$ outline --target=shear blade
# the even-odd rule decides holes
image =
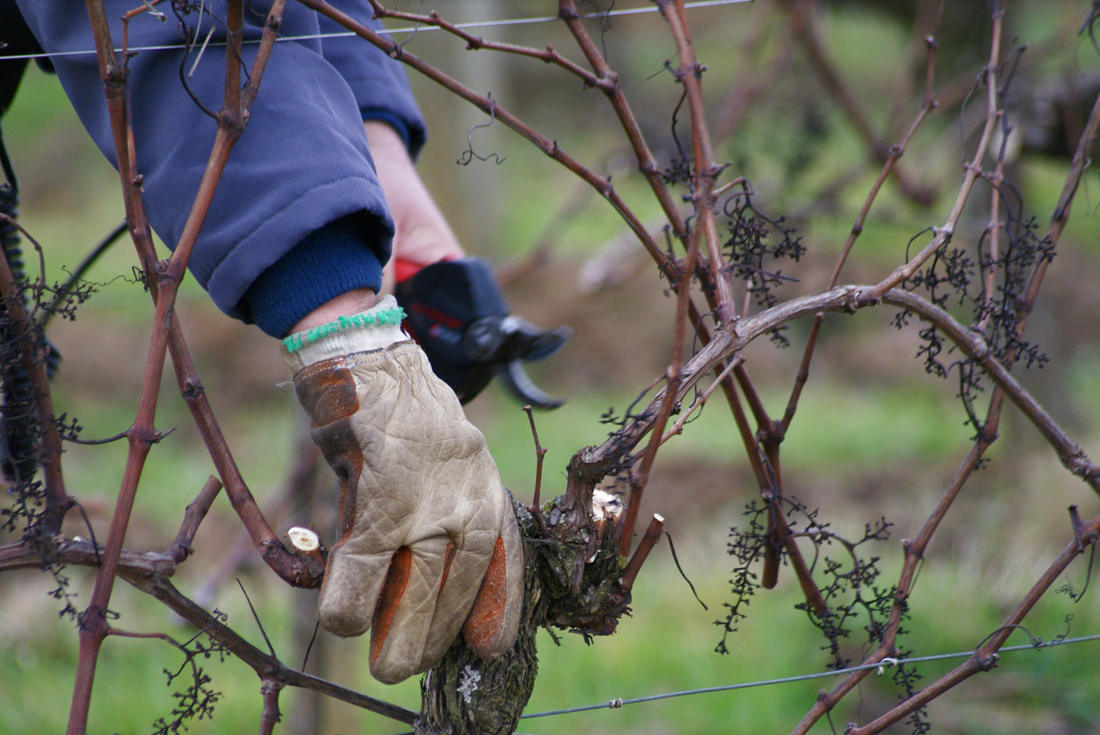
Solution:
[[[572,335],[573,330],[565,326],[552,330],[545,330],[535,326],[518,316],[510,315],[500,321],[499,329],[502,337],[499,357],[519,358],[525,361],[532,361],[544,359],[560,350]]]
[[[531,346],[527,354],[522,357],[526,361],[542,360],[559,351],[573,334],[573,330],[565,326],[543,333]]]
[[[496,366],[497,375],[507,389],[523,403],[532,407],[547,410],[556,408],[564,404],[565,399],[556,399],[543,391],[535,385],[527,375],[520,360],[514,360],[507,363],[501,363]]]

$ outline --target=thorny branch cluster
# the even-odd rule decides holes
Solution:
[[[372,1],[376,16],[440,28],[475,49],[539,59],[605,96],[663,215],[664,248],[604,176],[599,175],[487,95],[483,96],[321,0],[299,0],[485,112],[587,183],[622,218],[676,298],[668,368],[620,416],[611,408],[602,419],[615,427],[603,445],[580,449],[569,463],[566,493],[545,504],[539,498],[544,450],[538,446],[534,503],[515,506],[528,544],[525,623],[516,649],[497,665],[480,667],[474,689],[470,655],[459,642],[424,680],[420,715],[297,671],[241,639],[218,613],[209,614],[167,581],[189,554],[194,533],[223,487],[263,561],[292,587],[320,584],[324,560],[285,547],[266,522],[239,473],[198,380],[173,311],[176,289],[229,152],[245,127],[280,25],[283,0],[272,3],[255,60],[245,64],[241,46],[242,2],[230,1],[222,18],[208,4],[182,1],[141,3],[123,20],[121,57],[99,2],[87,0],[115,137],[127,221],[156,311],[145,386],[134,425],[122,435],[130,449],[110,533],[104,543],[63,536],[60,521],[80,503],[64,489],[60,442],[77,440],[79,422],[53,411],[47,377],[58,360],[43,334],[51,313],[70,318],[95,289],[82,278],[51,286],[24,273],[14,219],[18,190],[5,155],[6,188],[0,189],[2,414],[4,468],[10,501],[0,512],[4,529],[21,537],[0,550],[0,571],[36,566],[54,575],[64,614],[79,624],[80,656],[68,732],[85,732],[99,648],[109,635],[136,635],[114,627],[110,601],[116,577],[148,593],[195,626],[198,634],[184,645],[154,633],[185,654],[179,669],[166,670],[169,682],[186,681],[172,712],[152,725],[158,733],[179,732],[191,719],[209,717],[219,696],[198,660],[235,655],[253,668],[264,686],[260,732],[270,732],[279,720],[279,691],[286,685],[305,687],[415,726],[418,732],[512,732],[533,685],[538,663],[533,636],[540,627],[573,630],[590,636],[611,634],[630,604],[631,584],[662,531],[657,517],[631,554],[638,509],[657,453],[720,388],[759,490],[728,545],[735,565],[718,651],[725,654],[753,594],[776,585],[780,568],[789,568],[806,599],[799,606],[823,635],[827,666],[843,669],[859,649],[865,665],[908,655],[905,626],[915,577],[929,541],[995,439],[1006,397],[1040,430],[1069,471],[1100,493],[1100,469],[1009,373],[1014,366],[1041,366],[1047,359],[1024,331],[1057,245],[1100,127],[1100,107],[1091,98],[1070,142],[1072,157],[1057,208],[1044,232],[1008,179],[1009,87],[1029,57],[1006,47],[1006,12],[996,1],[984,18],[984,62],[942,85],[935,78],[944,14],[942,2],[914,2],[912,67],[924,69],[924,101],[907,125],[899,113],[888,131],[878,131],[821,40],[818,2],[797,0],[758,11],[754,22],[779,34],[770,52],[754,39],[740,53],[748,71],[729,96],[719,129],[728,138],[798,57],[865,146],[868,160],[881,167],[823,290],[783,301],[781,287],[796,281],[794,266],[807,252],[795,229],[752,184],[735,166],[718,161],[704,103],[705,67],[696,57],[683,2],[656,2],[677,50],[665,67],[683,94],[671,117],[675,156],[662,168],[606,57],[610,15],[598,19],[599,44],[572,0],[559,0],[558,13],[588,67],[551,48],[530,48],[478,38],[439,16],[394,11]],[[852,314],[882,302],[901,309],[894,323],[922,322],[917,356],[932,375],[959,380],[959,398],[977,436],[918,534],[906,542],[898,580],[883,581],[879,548],[892,526],[884,517],[867,523],[860,538],[843,538],[817,510],[785,493],[780,447],[798,411],[827,312]],[[193,97],[218,127],[210,164],[185,233],[166,262],[156,259],[138,190],[140,175],[127,144],[126,23],[162,5],[171,8],[190,58],[215,51],[210,39],[225,41],[227,90],[220,111]],[[900,267],[874,284],[841,286],[840,277],[887,180],[917,206],[927,206],[937,194],[915,185],[899,163],[918,127],[937,110],[963,101],[972,109],[985,103],[980,135],[967,140],[962,182],[947,220],[914,235]],[[122,546],[144,460],[161,435],[154,427],[157,386],[169,353],[180,388],[218,472],[188,508],[176,540],[167,552],[133,552]],[[893,671],[901,701],[848,732],[869,734],[906,720],[917,734],[930,729],[924,706],[963,681],[996,665],[998,648],[1073,560],[1095,545],[1100,519],[1082,520],[1074,507],[1067,547],[969,661],[917,691],[920,675],[909,665]],[[800,367],[781,417],[773,419],[757,389],[741,350],[760,335],[787,347],[786,325],[802,317],[811,319]],[[796,186],[829,137],[818,115],[803,117],[812,134],[787,152],[786,185]],[[813,702],[793,731],[802,734],[831,713],[868,674],[859,670]],[[979,182],[988,190],[989,225],[974,242],[958,234],[960,221]],[[90,603],[79,612],[66,588],[65,564],[93,565],[98,571]],[[1099,10],[1075,23],[1091,38]],[[185,87],[194,68],[184,60],[178,76]],[[856,650],[844,643],[859,631],[864,642]],[[678,129],[686,107],[689,132]]]

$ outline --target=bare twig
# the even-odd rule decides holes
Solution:
[[[100,565],[100,552],[91,541],[79,538],[55,537],[47,551],[58,564],[96,567]],[[170,576],[176,568],[176,560],[166,553],[156,552],[138,552],[127,549],[123,549],[119,556],[118,568],[128,573],[140,575],[155,574]],[[32,549],[21,543],[14,543],[0,547],[0,572],[19,569],[33,569],[41,567],[41,550]]]
[[[826,288],[831,289],[839,282],[840,274],[850,255],[856,241],[862,233],[871,209],[895,164],[904,154],[912,137],[921,124],[937,105],[932,92],[936,43],[933,37],[926,40],[928,48],[925,98],[922,107],[899,142],[891,147],[889,154],[866,197],[840,254],[832,269]],[[784,436],[794,417],[802,390],[809,376],[809,367],[816,345],[817,338],[824,316],[816,314],[810,328],[801,364],[778,432],[780,436]]]
[[[549,538],[549,532],[542,514],[540,504],[541,485],[544,460],[547,450],[540,444],[531,406],[524,406],[523,410],[527,413],[536,450],[536,473],[532,504],[530,510],[535,519],[543,538]]]
[[[187,506],[183,522],[175,540],[171,546],[168,553],[177,563],[184,561],[193,551],[191,544],[198,527],[204,519],[217,495],[223,487],[221,481],[214,477],[210,477],[200,492],[196,500]]]
[[[1001,36],[1003,25],[1003,10],[999,10],[993,14],[993,37],[988,64],[984,72],[984,80],[987,90],[987,113],[981,137],[972,159],[966,166],[963,182],[952,209],[944,225],[933,229],[934,235],[930,243],[907,263],[896,270],[861,298],[873,302],[887,291],[910,279],[926,261],[953,237],[958,221],[975,182],[981,174],[981,164],[985,156],[998,120],[1003,112],[998,107],[997,70],[999,66]]]
[[[660,171],[618,82],[617,74],[612,71],[581,22],[573,0],[559,0],[559,16],[571,32],[592,67],[600,78],[612,80],[613,86],[609,89],[604,89],[632,147],[641,172],[646,179],[670,224],[674,235],[686,245],[688,230],[671,195],[660,176]],[[651,250],[650,253],[664,273],[672,280],[675,274],[669,271],[659,250]]]
[[[698,225],[689,233],[687,253],[674,281],[677,294],[677,307],[674,325],[672,359],[666,374],[667,381],[664,400],[657,415],[653,434],[639,464],[631,473],[631,491],[627,504],[620,549],[624,555],[628,551],[643,491],[662,439],[665,425],[679,399],[674,397],[681,379],[686,332],[689,316],[691,278],[696,272],[696,266],[702,259],[701,251],[705,246],[710,289],[708,294],[720,326],[734,319],[736,315],[730,283],[725,271],[714,211],[715,198],[713,191],[716,177],[721,169],[714,163],[709,134],[702,103],[701,77],[702,67],[696,59],[687,27],[682,0],[675,3],[664,1],[657,3],[669,24],[678,48],[681,63],[675,75],[685,89],[691,113],[694,162],[694,203]]]
[[[118,575],[134,587],[154,597],[252,668],[261,679],[269,678],[274,681],[323,693],[327,696],[408,724],[416,720],[416,713],[345,688],[311,675],[284,666],[281,662],[250,644],[215,616],[208,613],[177,590],[168,580],[177,565],[169,554],[154,552],[141,553],[123,549],[118,567]],[[90,541],[59,538],[51,552],[59,563],[88,566],[97,566],[96,555]],[[0,547],[0,571],[36,568],[40,565],[40,554],[19,544]],[[113,635],[125,634],[117,629],[110,628],[109,633]],[[163,638],[162,634],[146,634],[146,637]]]
[[[481,37],[469,33],[442,18],[434,10],[425,15],[391,10],[376,2],[372,2],[375,18],[393,18],[423,25],[439,27],[466,42],[468,50],[492,50],[536,59],[548,64],[556,65],[581,79],[586,87],[596,87],[608,92],[614,87],[615,83],[612,79],[598,77],[555,51],[551,45],[543,49],[536,49],[500,42],[488,41]]]
[[[261,508],[254,502],[245,512],[250,516],[254,514],[268,528],[267,522],[280,524],[292,507],[294,497],[304,492],[309,493],[315,489],[317,472],[321,459],[321,453],[312,441],[305,440],[300,448],[296,461],[278,491],[266,498]],[[251,526],[246,522],[226,544],[222,555],[207,573],[193,596],[202,604],[214,597],[217,591],[247,559],[252,558],[257,545]],[[226,469],[225,474],[238,492],[248,492],[231,456],[214,461],[219,470]],[[265,539],[259,545],[266,562],[277,547]],[[318,557],[315,564],[306,564],[307,569],[321,570],[317,574],[323,573],[324,565],[323,558]],[[193,415],[199,410],[200,403],[195,399],[188,398],[189,407],[194,402]],[[212,430],[218,426],[211,418],[209,424],[204,417],[200,426],[210,426]],[[225,440],[207,443],[221,448],[225,445]],[[232,499],[232,492],[227,487],[227,495]],[[201,391],[197,396],[206,399]]]
[[[904,564],[897,585],[897,602],[893,607],[885,628],[882,644],[864,660],[868,663],[875,663],[893,654],[894,642],[910,590],[925,549],[958,494],[996,438],[1006,391],[999,383],[992,394],[985,420],[975,441],[917,536],[906,544]],[[1058,204],[1052,216],[1046,239],[1053,244],[1059,239],[1087,156],[1100,128],[1100,99],[1095,104],[1080,140]],[[849,676],[829,693],[819,698],[794,732],[804,733],[857,685],[867,675],[861,671]],[[1048,262],[1041,259],[1032,274],[1024,300],[1018,306],[1017,336],[1021,336]],[[867,732],[875,732],[905,716],[930,699],[917,702],[906,702],[867,726]],[[935,697],[972,675],[969,662],[935,684]],[[1075,521],[1073,547],[1081,554],[1090,531]],[[1075,445],[1059,438],[1054,441],[1072,453]],[[989,649],[982,658],[974,659],[983,665],[989,662],[993,649]],[[1090,530],[1095,534],[1096,519]],[[1040,588],[1037,584],[1030,597]],[[1096,483],[1089,480],[1095,490]],[[986,646],[995,642],[991,639]]]
[[[577,454],[578,460],[592,468],[604,465],[613,457],[620,456],[653,428],[667,392],[674,392],[677,401],[705,374],[710,372],[758,336],[789,321],[821,311],[852,312],[870,305],[864,294],[875,286],[845,286],[823,293],[797,298],[752,316],[743,318],[731,329],[717,330],[713,339],[685,364],[682,381],[673,389],[667,385],[634,420],[598,447],[588,448]],[[1050,442],[1069,470],[1092,484],[1098,480],[1096,468],[1050,416],[991,354],[989,347],[981,337],[962,326],[941,309],[909,292],[893,290],[876,300],[907,308],[934,323],[969,357],[977,362]]]
[[[988,671],[997,665],[999,657],[997,652],[1038,601],[1060,577],[1072,561],[1083,552],[1078,538],[1074,538],[1036,582],[1018,605],[1004,620],[1001,626],[976,649],[973,656],[964,663],[878,718],[862,727],[849,728],[848,733],[855,735],[869,735],[880,732],[890,725],[902,719],[968,678],[975,674]],[[1100,515],[1078,530],[1087,544],[1094,544],[1100,531]]]
[[[641,568],[649,554],[659,540],[663,530],[664,518],[655,513],[643,537],[619,579],[618,584],[625,590],[631,589]]]
[[[681,434],[684,426],[691,417],[702,410],[710,396],[729,376],[735,368],[743,362],[743,358],[737,356],[718,372],[712,383],[699,395],[687,409],[683,411],[672,427],[661,437],[661,444],[665,443],[674,436]]]
[[[962,326],[942,310],[908,292],[893,289],[883,297],[883,301],[906,308],[933,322],[969,357],[982,367],[1007,396],[1035,426],[1054,449],[1064,465],[1071,473],[1083,479],[1100,495],[1100,468],[1090,462],[1079,445],[1070,439],[1044,408],[1018,383],[1005,366],[992,356],[990,348],[978,334]]]

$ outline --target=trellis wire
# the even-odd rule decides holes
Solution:
[[[524,25],[558,21],[558,16],[536,16],[538,17],[505,19],[492,21],[477,21],[453,24],[458,28],[465,30],[503,26]],[[655,5],[583,14],[583,18],[604,18],[658,12],[659,8]],[[4,60],[33,59],[97,54],[94,49],[62,52],[0,56]],[[276,42],[296,41],[346,37],[357,35],[349,31],[341,32],[311,34],[277,37]],[[755,0],[696,0],[692,2],[686,2],[684,8],[689,9],[753,2]],[[387,29],[379,29],[377,33],[384,35],[442,30],[439,26],[418,26]],[[184,44],[169,44],[165,45],[139,46],[128,48],[129,52],[160,50],[182,50],[188,47]],[[224,46],[224,41],[208,44],[208,48]],[[260,43],[258,39],[252,40],[244,40],[244,45]],[[115,48],[116,53],[122,53],[122,48]]]
[[[870,669],[879,669],[880,676],[886,668],[894,665],[909,664],[974,656],[974,651],[960,652],[902,659],[886,658],[878,663],[861,665],[848,668],[782,678],[680,691],[627,699],[617,698],[601,704],[527,714],[522,715],[520,719],[525,719],[604,709],[617,709],[626,705],[692,695],[735,690],[803,681],[835,676]],[[1033,644],[1001,647],[997,653],[1028,650],[1034,650],[1068,644],[1100,640],[1100,634],[1082,637],[1058,639],[1047,642],[1037,639]]]

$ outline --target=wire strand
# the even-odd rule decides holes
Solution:
[[[465,30],[506,26],[525,25],[557,21],[558,16],[536,16],[538,17],[505,19],[490,21],[477,21],[454,24],[457,28]],[[97,52],[93,49],[62,52],[12,55],[8,56],[0,55],[0,60],[10,60],[66,57],[70,56],[93,55]],[[655,6],[638,7],[584,14],[583,18],[594,18],[615,17],[658,12],[659,8]],[[342,32],[310,34],[277,37],[275,42],[282,42],[350,37],[357,35],[351,31]],[[685,9],[690,9],[753,2],[753,0],[697,0],[685,3]],[[439,26],[421,26],[415,27],[411,26],[389,29],[381,29],[377,31],[380,35],[385,35],[442,30]],[[183,50],[188,47],[184,44],[167,44],[163,45],[138,46],[129,48],[130,52],[164,50]],[[245,45],[258,44],[260,39],[249,39],[244,41]],[[224,42],[209,43],[210,47],[225,47]],[[122,53],[122,48],[115,48],[116,53]]]
[[[883,670],[892,666],[974,656],[974,651],[963,652],[899,659],[887,658],[878,663],[861,665],[848,668],[782,678],[665,693],[630,699],[617,698],[601,704],[584,706],[522,715],[520,719],[525,719],[603,709],[618,709],[626,705],[692,695],[735,690],[810,680],[841,675],[869,669],[879,669],[881,674]],[[1036,639],[1035,643],[999,648],[998,653],[1046,648],[1062,645],[1100,640],[1100,634],[1075,638],[1057,639],[1047,642]]]

